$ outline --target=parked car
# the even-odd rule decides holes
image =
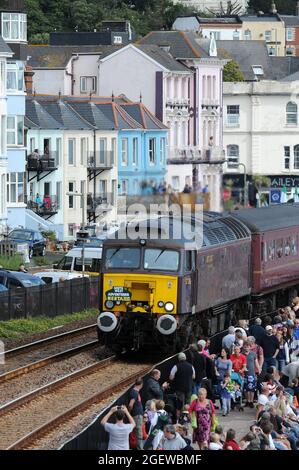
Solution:
[[[27,273],[12,271],[1,269],[0,272],[0,284],[9,289],[25,288],[46,284],[43,280],[38,277],[31,274]]]
[[[70,280],[75,278],[90,277],[86,274],[82,275],[82,274],[78,272],[74,272],[60,271],[54,270],[56,271],[48,271],[36,272],[33,274],[43,280],[46,284],[49,284],[59,282],[63,280]]]
[[[53,265],[53,268],[57,270],[70,271],[82,271],[82,267],[83,247],[77,247],[72,249],[66,254],[59,263]],[[95,275],[95,274],[99,274],[100,270],[102,254],[102,248],[94,248],[84,245],[84,271],[87,273]]]
[[[38,255],[45,256],[46,250],[46,241],[40,232],[32,230],[26,229],[14,229],[7,237],[8,240],[19,243],[27,243],[29,247],[29,258],[32,258],[33,255]]]
[[[7,287],[3,286],[5,285],[0,284],[0,293],[3,292],[7,292],[8,291]]]

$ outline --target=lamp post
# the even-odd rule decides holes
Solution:
[[[239,167],[242,166],[244,170],[244,206],[246,209],[248,204],[247,187],[247,169],[245,164],[243,163],[237,163],[234,165]],[[223,162],[228,163],[229,163],[229,159],[228,161],[227,159]]]
[[[67,192],[66,195],[71,196],[77,196],[81,198],[82,212],[82,228],[84,228],[85,222],[85,201],[86,195],[85,193],[71,192]],[[82,275],[84,275],[85,267],[85,246],[83,242],[82,249]]]

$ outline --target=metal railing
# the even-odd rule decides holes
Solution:
[[[27,157],[27,171],[46,171],[53,170],[57,168],[57,152],[52,152],[52,151],[47,154],[43,154],[41,155],[38,153],[34,153],[34,152]]]
[[[105,193],[101,194],[95,194],[97,195],[89,194],[87,196],[87,212],[90,213],[94,213],[98,211],[104,211],[111,210],[112,207],[115,203],[115,198],[113,194],[111,193]]]
[[[116,156],[115,152],[111,151],[98,151],[94,152],[88,152],[87,161],[87,168],[92,170],[93,169],[109,168],[113,167],[116,163]]]
[[[0,292],[0,320],[10,320],[18,318],[22,318],[40,316],[54,317],[59,315],[79,312],[91,308],[99,308],[100,302],[100,276],[91,276],[90,278],[82,277],[62,282],[24,288],[19,288],[5,292]]]
[[[56,214],[57,212],[60,208],[60,202],[57,196],[58,195],[47,195],[43,196],[38,196],[34,198],[32,196],[27,202],[27,208],[31,210],[37,214],[41,216],[52,215]]]

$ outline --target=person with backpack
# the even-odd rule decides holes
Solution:
[[[166,425],[169,424],[169,416],[165,409],[165,402],[162,400],[157,400],[155,404],[156,406],[156,413],[155,420],[152,420],[150,429],[148,435],[148,437],[144,443],[144,450],[156,450],[163,436],[163,430]]]
[[[179,418],[181,411],[186,404],[190,403],[193,385],[193,380],[195,380],[195,371],[193,365],[187,362],[185,353],[182,352],[178,354],[178,363],[171,369],[169,379],[173,384],[173,389],[176,394],[178,399],[177,408],[177,420]]]

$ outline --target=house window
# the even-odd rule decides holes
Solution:
[[[297,104],[293,102],[289,102],[286,107],[286,119],[287,125],[297,125]]]
[[[60,165],[61,161],[62,151],[62,139],[60,138],[56,138],[56,164],[57,166]]]
[[[160,163],[161,165],[165,165],[166,159],[166,138],[164,137],[160,139]]]
[[[122,138],[121,143],[121,162],[122,166],[127,166],[128,162],[128,139],[126,138]]]
[[[127,179],[123,179],[121,182],[121,192],[123,195],[127,195],[128,191],[128,181]]]
[[[270,46],[269,48],[268,46],[268,52],[269,56],[275,56],[276,54],[276,50],[274,46]]]
[[[286,50],[286,55],[289,56],[294,56],[295,54],[295,48],[293,47],[287,47]]]
[[[74,209],[75,207],[74,203],[75,197],[76,196],[70,195],[69,196],[69,207],[70,209]],[[75,191],[75,183],[73,182],[69,182],[68,187],[69,194],[70,193],[74,193]]]
[[[68,224],[68,236],[74,236],[74,234],[75,224],[71,223],[73,224]]]
[[[238,105],[228,105],[227,108],[227,125],[230,126],[239,126],[240,122],[240,106]]]
[[[250,40],[252,39],[252,35],[250,30],[248,28],[246,31],[245,29],[244,35],[244,39],[246,40]]]
[[[24,66],[23,62],[19,61],[15,62],[8,62],[7,65],[7,81],[6,79],[7,87],[7,91],[10,92],[20,91],[24,91]]]
[[[27,15],[19,13],[6,13],[2,12],[2,35],[4,40],[11,41],[19,40],[22,41],[27,41]]]
[[[81,76],[80,79],[80,93],[94,93],[96,92],[96,88],[97,82],[96,76]]]
[[[271,30],[267,30],[266,32],[265,30],[265,41],[270,42],[272,41],[272,32]]]
[[[284,168],[289,170],[290,168],[290,148],[289,146],[285,146],[284,149]]]
[[[6,155],[7,151],[6,146],[6,129],[7,117],[2,115],[1,117],[0,128],[0,146],[1,154],[2,156]]]
[[[239,146],[237,145],[228,145],[227,148],[227,154],[228,164],[228,168],[238,168],[239,162]]]
[[[134,166],[138,165],[138,140],[137,138],[133,138],[133,157],[132,162]]]
[[[221,39],[221,32],[219,31],[212,31],[210,34],[212,38],[212,34],[213,35],[216,41]]]
[[[114,36],[113,40],[114,44],[122,44],[122,37],[120,36]]]
[[[287,28],[287,32],[286,33],[287,37],[287,41],[290,42],[294,41],[295,34],[294,33],[294,29],[292,28]]]
[[[173,176],[172,179],[172,186],[173,190],[178,191],[179,191],[179,185],[180,181],[179,176]]]
[[[81,138],[80,143],[80,164],[82,165],[86,165],[87,159],[87,145],[88,141],[87,138]]]
[[[297,170],[299,169],[299,145],[296,145],[294,148],[294,169]]]
[[[24,143],[24,117],[22,116],[7,116],[7,145],[10,146],[23,145]]]
[[[233,40],[239,40],[240,38],[240,32],[237,30],[236,29],[233,33]]]
[[[149,159],[150,165],[154,165],[156,162],[156,140],[155,138],[151,138],[150,140],[149,138]]]
[[[83,93],[87,93],[87,78],[85,77],[80,77],[80,92]]]
[[[10,173],[7,173],[7,202],[10,203],[20,203],[24,202],[24,173],[22,172],[14,172]]]
[[[99,161],[100,165],[105,165],[106,161],[107,144],[107,140],[106,138],[102,138],[100,139],[99,140]]]
[[[68,164],[71,165],[75,165],[76,157],[75,153],[76,139],[69,139],[68,142]]]
[[[116,138],[112,138],[111,141],[111,165],[115,165],[116,155]]]
[[[100,196],[104,200],[106,199],[107,201],[107,181],[105,180],[100,180],[99,184]]]
[[[1,95],[5,95],[6,93],[6,78],[5,65],[6,65],[5,61],[1,60],[0,63],[0,93]]]
[[[258,78],[258,76],[262,76],[264,75],[264,71],[262,66],[258,65],[253,65],[252,68],[254,73]]]

